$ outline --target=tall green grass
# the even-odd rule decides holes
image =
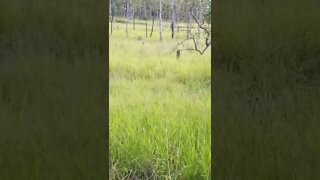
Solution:
[[[250,0],[240,1],[225,1],[215,2],[213,21],[214,27],[213,66],[213,105],[214,123],[213,136],[214,140],[213,149],[214,172],[213,176],[218,179],[316,179],[320,177],[319,170],[319,143],[318,139],[320,100],[319,92],[320,38],[319,33],[320,27],[318,21],[320,17],[318,11],[320,3],[312,0],[302,1],[254,1]]]
[[[144,38],[144,29],[137,26],[135,30],[129,29],[129,38],[125,37],[124,26],[116,23],[113,34],[110,39],[109,84],[110,84],[109,97],[110,110],[109,108],[110,148],[109,167],[110,175],[109,179],[130,179],[134,178],[143,179],[211,179],[211,132],[210,128],[211,122],[211,83],[210,50],[203,57],[194,52],[183,52],[179,60],[175,58],[175,53],[171,53],[176,41],[170,39],[169,28],[161,43],[158,39],[159,35],[156,29],[152,38]]]
[[[101,179],[106,178],[107,170],[106,157],[107,99],[107,80],[106,73],[107,58],[106,54],[107,46],[107,15],[103,7],[104,3],[83,0],[51,1],[30,0],[32,1],[11,0],[0,2],[0,145],[0,179],[28,179],[32,180],[43,179]]]

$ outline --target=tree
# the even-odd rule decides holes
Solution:
[[[180,49],[180,51],[188,50],[192,49],[202,53],[203,48],[201,47],[208,48],[211,44],[211,32],[209,24],[211,23],[211,0],[140,0],[110,0],[110,14],[109,19],[111,24],[110,37],[114,28],[113,21],[125,23],[125,29],[126,37],[128,37],[128,24],[132,21],[134,30],[136,26],[136,18],[143,20],[145,25],[145,37],[152,36],[154,28],[154,24],[158,24],[159,28],[160,42],[163,38],[163,33],[168,29],[163,29],[163,21],[171,22],[169,31],[173,40],[176,36],[176,26],[179,33],[179,28],[178,23],[187,23],[187,28],[186,39],[182,40],[178,45],[184,44],[185,41],[193,42],[195,39],[194,47],[190,48]],[[148,20],[152,20],[152,25],[149,33],[148,26]],[[125,21],[116,18],[121,16],[124,16]]]
[[[207,49],[211,46],[211,27],[205,22],[211,22],[211,20],[204,20],[207,18],[201,19],[194,14],[193,11],[196,5],[195,2],[195,0],[193,0],[193,4],[192,2],[190,9],[189,7],[189,13],[198,26],[205,35],[203,45],[205,46],[201,48],[200,46],[199,39],[196,40],[198,34],[202,33],[201,32],[193,33],[190,31],[190,36],[187,36],[187,38],[178,43],[177,46],[181,45],[188,41],[190,41],[192,42],[194,47],[190,48],[178,49],[177,52],[177,56],[180,55],[181,51],[195,51],[203,55]],[[210,9],[207,9],[207,14],[209,10],[211,12],[211,7],[210,5]],[[212,5],[211,4],[211,1],[208,1],[208,4]]]
[[[126,25],[126,37],[128,37],[128,11],[129,5],[128,0],[125,0],[125,11]]]
[[[145,30],[146,32],[145,36],[148,37],[148,33],[147,22],[147,8],[146,1],[144,1],[144,12],[145,26]]]
[[[151,10],[152,22],[152,26],[150,34],[150,38],[151,37],[153,32],[154,26],[154,22],[156,17],[156,13],[155,12]]]
[[[109,3],[110,3],[109,6],[109,11],[111,15],[111,20],[110,35],[109,36],[113,35],[112,34],[113,27],[112,24],[113,26],[114,12],[114,5],[112,0],[110,0]]]
[[[173,40],[174,36],[175,22],[175,15],[174,4],[174,0],[171,0],[171,27],[170,25],[171,31],[171,37]]]
[[[159,19],[160,33],[160,41],[162,41],[162,13],[161,15],[162,7],[162,0],[160,0],[159,15]]]
[[[211,0],[207,0],[205,4],[205,9],[204,16],[205,20],[207,23],[211,24]]]

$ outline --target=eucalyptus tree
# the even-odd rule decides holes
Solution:
[[[111,23],[110,26],[111,24],[110,31],[110,35],[109,36],[113,35],[112,34],[113,28],[112,24],[113,26],[114,12],[114,4],[113,6],[114,2],[113,0],[109,0],[109,11],[110,15],[109,13],[109,19],[111,19],[110,23]],[[110,17],[111,14],[111,18]]]
[[[147,15],[147,2],[148,1],[144,0],[144,13],[145,27],[145,36],[148,37],[148,30]]]
[[[186,29],[186,40],[191,40],[195,39],[197,43],[201,39],[206,38],[206,44],[210,45],[211,32],[209,24],[211,23],[211,0],[109,0],[110,4],[110,11],[111,29],[110,36],[112,33],[112,23],[116,17],[124,16],[124,18],[126,37],[128,37],[128,29],[129,19],[132,20],[134,30],[136,26],[136,18],[144,20],[145,28],[145,37],[151,37],[154,29],[155,20],[159,26],[159,36],[160,42],[163,38],[164,31],[167,31],[164,21],[168,21],[170,25],[169,28],[171,34],[171,38],[174,40],[176,28],[179,33],[179,23],[186,23],[186,27],[181,26]],[[150,19],[152,23],[149,31],[148,27],[148,22]],[[199,46],[198,46],[193,49],[199,49]],[[196,27],[197,33],[195,30]]]
[[[159,6],[160,4],[159,9],[159,21],[160,35],[160,41],[162,41],[162,27],[163,29],[162,24],[162,13],[161,15],[162,11],[162,0],[159,0],[160,3]]]
[[[135,31],[135,21],[136,17],[141,17],[141,9],[143,0],[131,0],[131,12],[133,23],[133,28]]]
[[[123,6],[123,4],[122,0],[109,0],[109,20],[111,24],[110,29],[110,36],[112,35],[113,27],[113,21],[115,16],[120,16],[121,14],[121,10]]]
[[[170,24],[171,32],[171,36],[172,40],[174,37],[175,23],[175,0],[170,0],[170,4],[171,8],[170,7],[171,13],[171,26]]]
[[[125,12],[126,26],[126,32],[125,30],[126,34],[126,37],[128,37],[128,13],[129,9],[128,11],[129,7],[129,0],[125,0]]]
[[[149,36],[151,37],[154,29],[155,20],[158,19],[159,15],[158,16],[159,10],[158,1],[160,0],[151,0],[149,4],[149,16],[152,20],[151,31]]]

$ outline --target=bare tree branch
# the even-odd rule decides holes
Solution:
[[[187,41],[190,40],[192,40],[194,47],[195,48],[191,48],[181,49],[177,50],[177,52],[184,51],[194,51],[199,52],[202,56],[208,48],[209,47],[211,46],[211,28],[205,25],[205,21],[203,19],[200,23],[199,21],[193,13],[193,10],[195,6],[195,0],[193,0],[192,4],[189,10],[191,15],[193,19],[196,23],[199,28],[202,29],[205,34],[205,46],[203,49],[199,49],[198,43],[197,42],[195,38],[195,36],[200,34],[200,32],[193,34],[192,35],[191,31],[187,33],[190,33],[188,37],[177,44],[177,46],[182,45]]]

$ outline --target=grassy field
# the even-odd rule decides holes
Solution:
[[[145,38],[144,26],[136,24],[136,30],[131,29],[133,25],[129,25],[129,37],[126,38],[124,24],[115,23],[112,35],[110,39],[109,78],[109,107],[110,146],[109,167],[110,179],[134,178],[145,179],[149,178],[156,179],[211,179],[211,173],[211,67],[211,52],[207,52],[202,56],[194,52],[183,52],[180,59],[176,59],[175,53],[170,53],[175,45],[177,40],[171,40],[168,27],[164,27],[164,41],[159,42],[159,35],[158,26],[156,26],[152,38]],[[181,32],[178,36],[183,37]]]

